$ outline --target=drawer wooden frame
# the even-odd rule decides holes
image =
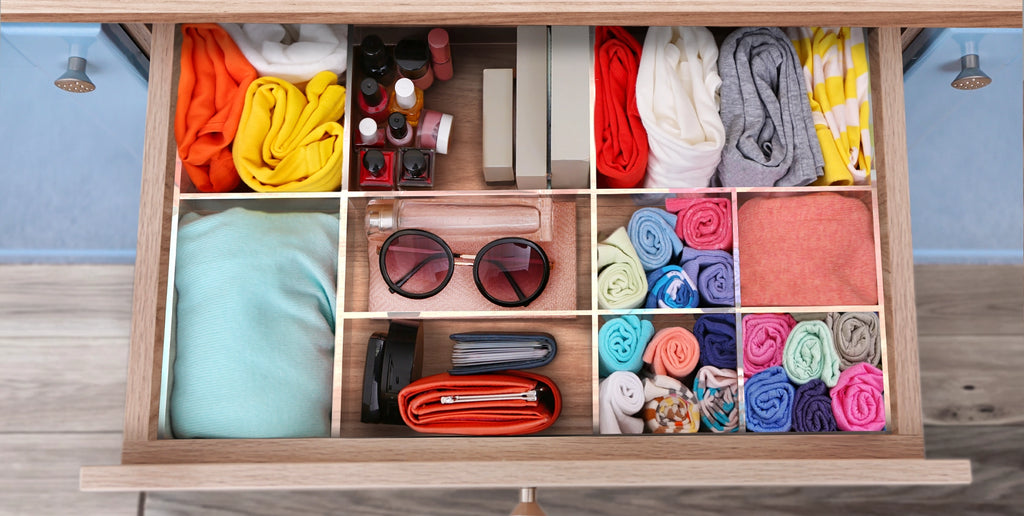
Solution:
[[[676,441],[680,444],[660,451],[657,459],[643,460],[650,448],[650,440],[619,436],[401,439],[399,446],[390,438],[257,440],[157,440],[157,418],[174,184],[173,87],[177,64],[174,24],[154,24],[133,310],[122,465],[82,468],[82,489],[94,490],[167,489],[425,487],[641,485],[949,483],[970,482],[969,461],[924,461],[911,246],[900,40],[899,29],[885,26],[897,19],[949,24],[952,7],[931,12],[918,9],[904,19],[898,10],[823,14],[825,6],[812,3],[809,14],[777,10],[782,3],[759,3],[727,13],[705,6],[701,16],[679,14],[682,24],[742,25],[753,20],[750,13],[771,11],[774,24],[863,24],[881,26],[869,33],[877,176],[877,195],[886,335],[891,432],[879,434],[725,436],[697,435]],[[1004,2],[990,2],[957,20],[958,24],[1020,24],[1020,10],[1007,10]],[[641,9],[636,12],[590,15],[573,11],[572,22],[666,23],[669,18]],[[97,0],[76,3],[82,10],[49,20],[87,19],[91,9],[103,9],[104,21],[132,19]],[[5,22],[14,10],[17,19],[36,19],[46,2],[5,2]],[[472,24],[482,19],[444,14],[444,4],[435,12],[419,14],[430,23]],[[536,12],[501,18],[503,24],[542,22],[552,15]],[[209,19],[266,20],[268,13],[255,8],[249,13],[204,17]],[[689,470],[713,466],[724,475],[695,481]],[[329,11],[329,21],[359,22],[365,19],[345,11]],[[628,472],[652,467],[667,473],[655,481]],[[171,13],[145,13],[149,19],[181,21],[187,16]],[[322,16],[290,15],[288,21],[325,21]],[[335,9],[312,1],[308,9]],[[395,21],[386,16],[374,22]],[[690,459],[698,449],[700,459]]]

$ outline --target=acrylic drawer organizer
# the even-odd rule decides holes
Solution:
[[[136,292],[122,466],[84,468],[82,486],[89,489],[453,487],[609,485],[772,484],[950,483],[970,481],[970,465],[965,461],[924,461],[904,142],[899,30],[886,28],[869,30],[876,168],[871,185],[847,187],[663,189],[599,190],[593,165],[587,190],[524,190],[484,184],[480,170],[480,83],[482,68],[515,65],[515,28],[450,28],[455,78],[428,89],[425,106],[456,115],[449,153],[438,158],[433,191],[360,191],[352,154],[356,122],[353,87],[361,74],[348,58],[345,170],[340,191],[310,194],[236,192],[224,194],[198,194],[174,168],[173,122],[178,32],[174,25],[155,25],[155,29]],[[178,219],[186,210],[214,212],[237,206],[276,211],[311,211],[337,214],[341,221],[330,437],[310,439],[174,439],[162,430],[174,325],[173,277]],[[597,336],[603,317],[629,312],[651,316],[656,325],[690,326],[701,313],[747,314],[872,311],[880,316],[887,423],[884,432],[794,433],[760,434],[742,431],[735,434],[650,435],[598,436]],[[662,204],[666,197],[708,196],[730,198],[734,223],[738,207],[751,198],[833,191],[861,202],[872,212],[874,261],[878,290],[878,303],[862,306],[745,306],[740,288],[739,229],[733,224],[736,305],[706,309],[601,310],[597,298],[597,245],[641,206]],[[433,311],[393,313],[368,311],[368,262],[363,220],[369,199],[431,197],[458,200],[479,197],[542,196],[576,205],[576,304],[563,310]],[[563,394],[563,414],[556,424],[538,435],[519,437],[425,436],[407,429],[358,422],[366,340],[372,332],[386,330],[388,318],[422,318],[425,335],[424,376],[448,369],[449,333],[478,330],[547,331],[558,339],[558,358],[537,372],[553,377]],[[430,28],[352,26],[349,51],[369,30],[380,34],[387,43]],[[690,470],[727,464],[722,475],[694,478]],[[621,473],[652,467],[664,472],[658,479]]]

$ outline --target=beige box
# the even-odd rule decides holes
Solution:
[[[548,30],[546,26],[519,26],[517,30],[516,61],[515,150],[515,164],[516,184],[519,189],[547,189],[547,140],[548,136],[547,101]]]
[[[513,70],[509,68],[500,69],[483,69],[482,105],[482,130],[483,174],[486,182],[510,182],[516,180],[513,165],[513,134],[514,128],[513,113],[513,97],[514,87]]]
[[[589,183],[590,156],[589,139],[592,133],[589,117],[591,44],[589,27],[583,26],[551,26],[550,71],[550,161],[551,189],[586,189]]]

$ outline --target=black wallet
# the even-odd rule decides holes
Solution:
[[[452,353],[452,368],[448,372],[453,375],[465,375],[517,369],[529,369],[543,366],[551,362],[557,351],[556,340],[548,333],[528,333],[510,332],[504,333],[470,332],[450,335],[450,339],[454,341]]]
[[[421,373],[423,333],[421,323],[407,323],[391,321],[387,334],[375,333],[368,340],[364,377],[361,413],[361,422],[366,423],[405,424],[401,417],[398,405],[398,394],[406,386],[419,378]]]

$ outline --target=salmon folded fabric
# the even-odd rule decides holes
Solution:
[[[731,250],[733,237],[732,226],[731,200],[724,198],[668,198],[666,202],[666,211],[677,214],[676,233],[688,247],[701,250]]]
[[[631,188],[639,186],[643,181],[648,159],[648,146],[647,135],[637,109],[635,91],[641,47],[634,37],[621,27],[597,27],[595,33],[595,94],[594,117],[597,168],[599,186],[614,188]]]
[[[784,197],[759,197],[748,200],[738,209],[739,261],[742,265],[741,284],[743,306],[787,306],[874,305],[878,300],[872,211],[861,200],[830,192]]]
[[[783,365],[793,384],[802,385],[814,379],[821,379],[827,386],[831,387],[835,385],[839,376],[839,358],[835,351],[832,334],[828,326],[823,321],[804,321],[797,324],[789,334],[783,353]]]
[[[768,368],[782,365],[783,351],[788,337],[796,322],[789,314],[753,314],[744,316],[742,320],[743,330],[743,359],[744,377],[748,378]]]
[[[181,56],[174,129],[178,152],[184,169],[197,189],[203,192],[225,192],[233,190],[240,182],[232,158],[231,145],[237,131],[245,100],[246,89],[257,76],[256,72],[227,33],[216,24],[184,24],[182,28]]]
[[[338,78],[333,72],[325,71],[318,74],[307,83],[304,93],[289,82],[273,77],[262,77],[252,82],[246,93],[245,104],[233,150],[235,165],[242,180],[254,190],[261,192],[312,192],[336,190],[341,186],[343,143],[343,128],[338,121],[344,115],[345,101],[345,88],[337,83]]]
[[[696,433],[700,426],[700,411],[696,396],[678,380],[667,376],[660,375],[653,378],[645,378],[644,383],[644,395],[647,403],[643,412],[643,417],[649,430],[653,433]]]
[[[866,363],[861,363],[847,369],[841,373],[837,383],[831,392],[833,414],[840,429],[846,431],[882,431],[885,426],[885,411],[883,395],[883,376],[880,370]]]
[[[682,379],[691,373],[696,367],[700,354],[699,344],[694,334],[682,327],[670,327],[658,331],[648,344],[643,355],[643,362],[649,364],[653,372],[657,375],[666,375],[678,379]]]

